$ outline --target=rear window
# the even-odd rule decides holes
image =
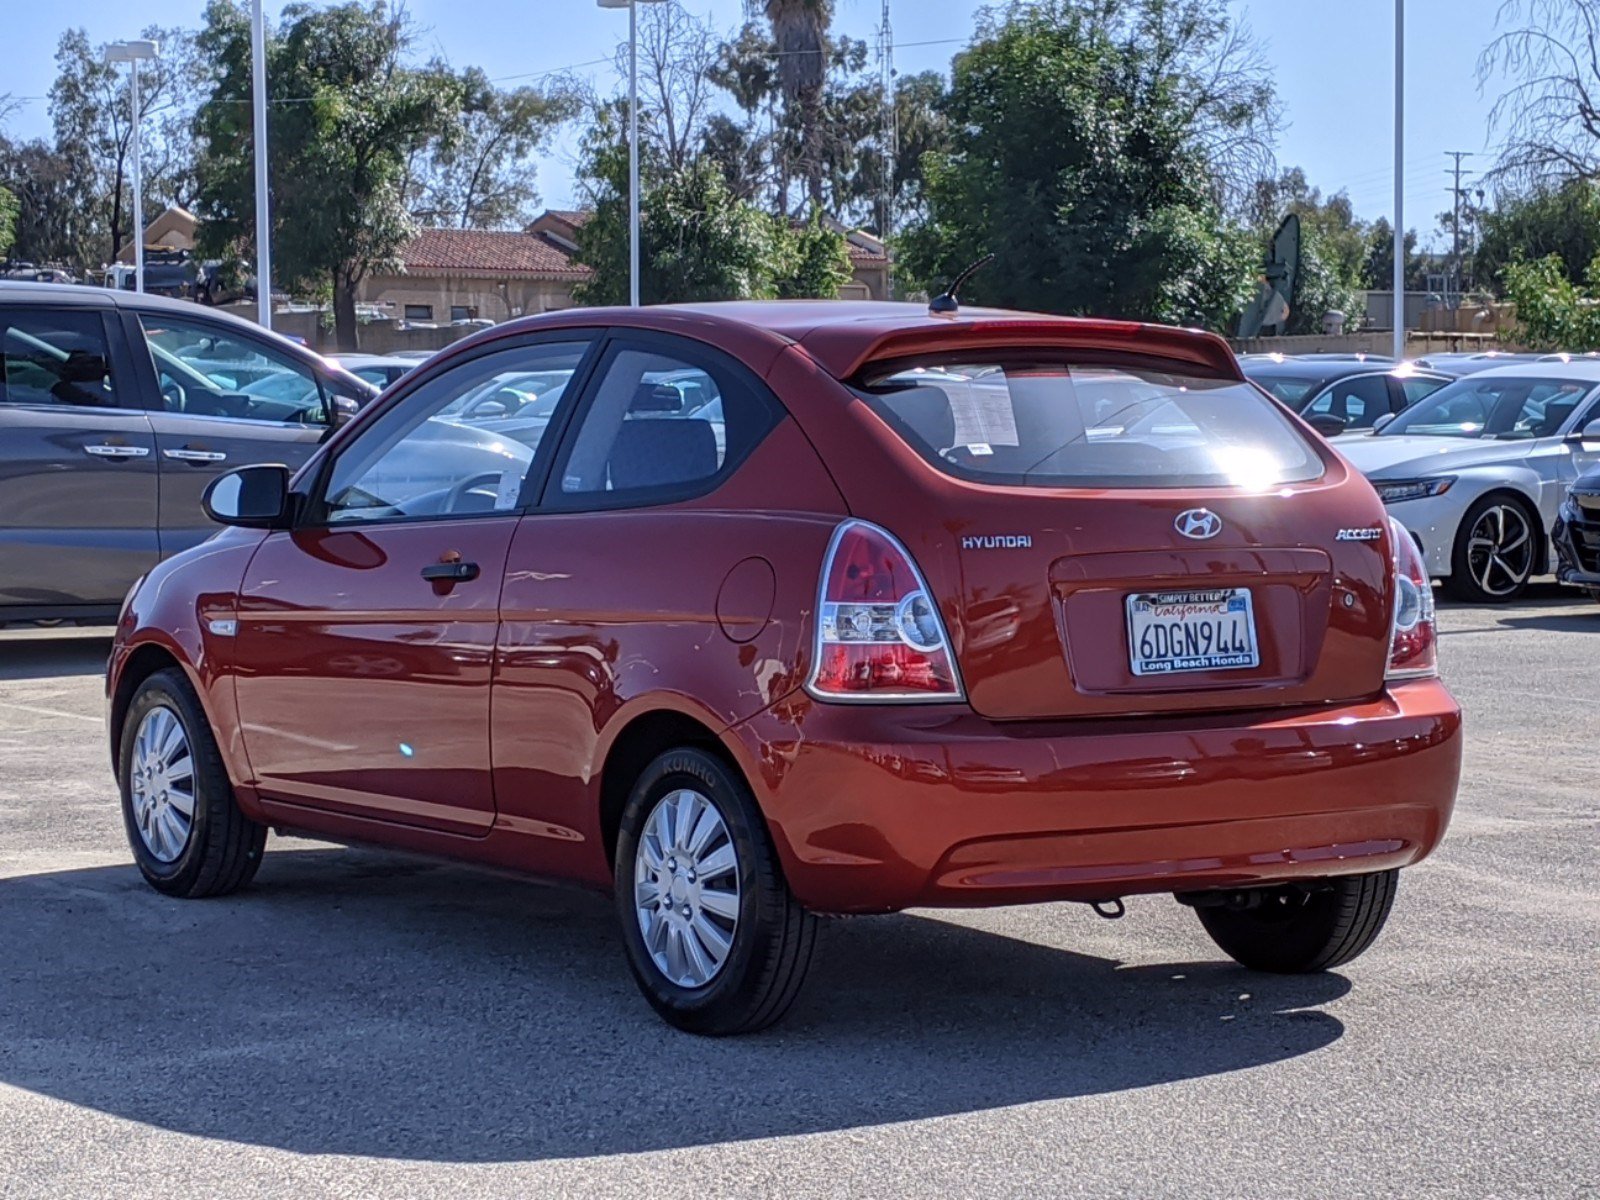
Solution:
[[[916,451],[948,474],[980,482],[1047,487],[1160,488],[1219,486],[1261,488],[1319,478],[1324,467],[1315,450],[1274,403],[1244,382],[1193,377],[1143,367],[1007,361],[920,365],[867,376],[855,390]]]

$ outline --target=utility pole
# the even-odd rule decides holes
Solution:
[[[889,264],[887,279],[889,298],[893,297],[893,258],[887,244],[892,233],[895,177],[897,166],[898,134],[897,103],[893,57],[894,47],[889,0],[883,0],[876,52],[879,69],[882,112],[882,127],[880,131],[881,153],[880,236],[884,242]]]
[[[1404,275],[1405,261],[1404,179],[1404,68],[1405,0],[1395,0],[1394,63],[1394,242],[1393,265],[1393,357],[1398,362],[1405,358],[1405,291]]]
[[[1472,152],[1450,151],[1445,154],[1454,160],[1453,167],[1446,173],[1453,175],[1452,195],[1453,205],[1453,220],[1452,224],[1453,242],[1453,269],[1456,282],[1456,290],[1460,292],[1463,273],[1461,227],[1464,201],[1466,194],[1462,186],[1463,174],[1472,175],[1471,171],[1463,171],[1462,159],[1474,156]]]

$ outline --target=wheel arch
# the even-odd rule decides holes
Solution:
[[[604,754],[599,774],[598,821],[607,865],[614,860],[621,818],[636,779],[648,764],[665,751],[680,746],[694,746],[717,755],[733,769],[742,771],[711,727],[696,717],[676,708],[653,708],[635,715],[620,728]]]
[[[204,706],[204,697],[192,674],[172,648],[159,642],[146,641],[131,650],[122,664],[109,700],[108,727],[113,770],[118,770],[123,729],[127,711],[133,697],[143,682],[160,671],[172,667],[181,668]]]

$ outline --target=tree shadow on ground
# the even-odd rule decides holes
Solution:
[[[708,1041],[664,1027],[633,988],[606,899],[370,850],[271,851],[253,888],[228,900],[180,903],[149,892],[130,865],[0,879],[0,928],[7,932],[0,974],[0,1082],[168,1130],[294,1151],[456,1162],[510,1161],[635,1152],[884,1124],[1064,1097],[1096,1095],[1260,1066],[1324,1048],[1343,1033],[1338,1019],[1314,1009],[1349,990],[1343,976],[1263,977],[1217,961],[1122,969],[1114,962],[913,915],[831,922],[807,992],[784,1026],[757,1037]]]

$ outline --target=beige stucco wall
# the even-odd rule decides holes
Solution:
[[[403,317],[405,305],[432,305],[434,322],[448,323],[452,306],[476,308],[478,317],[499,322],[518,315],[531,315],[572,306],[570,282],[476,275],[406,275],[371,275],[362,284],[358,294],[359,302],[391,305],[396,319]]]

